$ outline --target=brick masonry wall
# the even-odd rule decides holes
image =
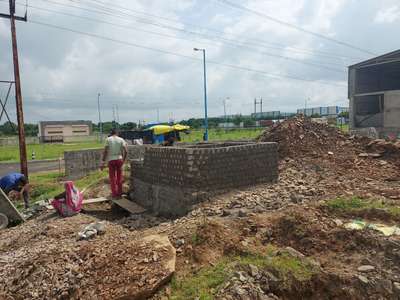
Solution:
[[[203,144],[198,147],[160,147],[146,148],[143,162],[132,162],[131,195],[139,204],[165,215],[180,215],[180,212],[190,210],[190,206],[206,198],[210,195],[235,188],[253,185],[265,182],[275,182],[278,178],[278,159],[276,143],[226,143],[224,144]],[[151,190],[160,190],[160,187],[168,187],[169,192],[164,188],[163,192],[169,193],[170,197],[155,193]],[[159,205],[161,196],[167,202],[162,207]],[[171,199],[177,195],[180,200]],[[145,194],[143,187],[146,183]]]
[[[68,179],[75,179],[83,177],[87,175],[91,172],[99,169],[100,168],[103,149],[86,149],[88,150],[68,151],[64,151],[65,169],[65,174]],[[145,146],[129,145],[128,148],[128,160],[138,159],[142,159],[144,155]]]

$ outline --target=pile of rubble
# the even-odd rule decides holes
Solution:
[[[347,136],[337,129],[328,125],[314,122],[310,118],[306,118],[302,116],[298,116],[280,123],[276,123],[272,126],[266,129],[258,139],[258,141],[267,142],[277,142],[279,146],[279,153],[281,158],[288,157],[297,158],[307,156],[324,154],[330,152],[336,152],[345,148],[352,148],[347,150],[354,151],[353,147],[343,147],[347,145],[353,146],[355,141],[349,141]]]
[[[258,141],[265,142],[278,142],[280,159],[288,157],[295,159],[314,158],[329,155],[334,155],[337,157],[351,157],[355,155],[362,157],[380,158],[381,157],[392,157],[396,159],[400,157],[400,141],[390,141],[382,139],[372,140],[366,137],[352,136],[344,133],[338,129],[329,125],[312,121],[312,119],[301,116],[297,116],[280,123],[276,123],[272,126],[268,128],[258,137]]]
[[[175,269],[175,250],[170,243],[167,237],[156,235],[139,238],[133,233],[120,226],[106,222],[102,223],[101,232],[87,240],[77,234],[83,229],[88,228],[88,224],[93,223],[96,219],[83,215],[79,215],[66,219],[54,219],[45,222],[31,221],[3,233],[0,243],[0,261],[1,265],[0,274],[0,299],[112,299],[126,297],[133,299],[148,297],[171,277]]]

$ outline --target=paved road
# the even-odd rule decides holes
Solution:
[[[29,173],[31,173],[47,171],[59,170],[59,161],[58,159],[56,160],[49,160],[33,161],[29,161],[28,163],[28,167]],[[11,172],[19,172],[20,168],[20,164],[18,163],[0,163],[0,177],[1,177]],[[62,161],[61,164],[61,168],[65,167],[64,166],[64,161]]]

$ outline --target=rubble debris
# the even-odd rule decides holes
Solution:
[[[360,272],[365,272],[363,273],[374,271],[375,269],[375,267],[370,265],[364,265],[357,268],[359,269],[356,269]]]
[[[0,298],[4,299],[113,299],[120,298],[139,299],[148,298],[170,279],[175,270],[175,249],[171,244],[166,236],[154,235],[149,236],[137,235],[120,226],[105,222],[106,232],[89,242],[85,241],[76,241],[74,229],[83,225],[95,223],[95,218],[82,215],[76,215],[67,219],[58,218],[39,223],[35,220],[29,221],[21,226],[9,229],[1,233],[0,246],[2,265],[0,269]]]
[[[87,240],[97,235],[104,234],[105,232],[105,223],[103,222],[95,222],[86,226],[83,230],[78,233],[78,240]]]

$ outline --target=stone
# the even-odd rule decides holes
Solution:
[[[365,278],[367,277],[361,275],[357,275],[357,277],[360,281],[360,282],[364,284],[368,284],[369,282],[368,278]]]
[[[393,290],[396,295],[400,295],[400,283],[398,282],[393,282]]]
[[[178,248],[184,245],[185,244],[185,240],[183,239],[177,239],[175,243],[176,247],[178,247]]]
[[[243,272],[239,271],[237,272],[236,273],[236,277],[242,282],[246,282],[247,280],[247,279],[243,274]]]
[[[243,210],[239,210],[238,213],[238,217],[246,217],[247,216],[247,212]]]
[[[339,219],[334,219],[333,221],[335,222],[336,226],[341,227],[339,226],[343,226],[343,222]]]
[[[291,195],[290,193],[290,201],[293,203],[301,203],[302,201],[302,197],[300,195],[292,193]]]
[[[363,265],[357,268],[359,269],[356,269],[360,272],[370,272],[375,270],[375,267],[370,265]]]
[[[222,211],[222,215],[223,217],[231,215],[231,212],[229,210],[223,209]]]
[[[259,276],[259,271],[257,267],[251,264],[249,266],[250,271],[250,275],[253,277],[255,277]]]
[[[299,258],[304,258],[305,256],[305,255],[295,249],[291,247],[286,247],[285,249],[291,256]]]

